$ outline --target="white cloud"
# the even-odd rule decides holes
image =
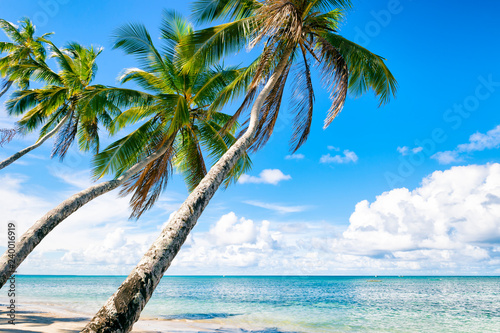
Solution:
[[[303,159],[306,157],[302,154],[291,154],[293,155],[289,155],[285,156],[285,159],[289,160],[294,159],[298,160]]]
[[[308,207],[306,206],[288,206],[276,204],[269,203],[265,203],[258,201],[254,201],[250,200],[248,201],[244,201],[244,203],[258,207],[259,207],[275,211],[282,214],[287,213],[293,213],[305,211]]]
[[[439,152],[430,157],[437,160],[441,164],[448,164],[463,161],[467,154],[476,151],[482,151],[488,149],[495,149],[500,147],[500,124],[494,128],[495,129],[490,130],[485,134],[477,132],[469,137],[469,142],[467,143],[458,145],[454,150],[450,151]]]
[[[242,184],[247,183],[255,183],[259,184],[260,183],[276,185],[281,181],[288,180],[292,178],[290,175],[285,175],[281,170],[277,169],[265,169],[260,173],[258,177],[246,175],[246,173],[239,178],[238,182]]]
[[[344,164],[352,162],[354,163],[358,161],[358,156],[353,152],[348,150],[344,150],[342,155],[338,155],[332,156],[329,154],[323,155],[320,159],[320,163],[333,163]]]
[[[269,230],[270,221],[263,221],[258,224],[250,220],[242,218],[240,219],[232,212],[225,215],[207,232],[202,232],[194,233],[189,243],[184,246],[182,250],[174,261],[173,266],[178,266],[190,269],[199,269],[203,270],[210,266],[213,272],[221,268],[229,269],[246,268],[255,266],[259,266],[262,256],[271,252],[275,246],[276,240],[272,233]]]
[[[49,165],[48,169],[51,175],[65,183],[71,185],[76,188],[82,190],[87,188],[94,184],[91,180],[91,174],[90,170],[76,171],[69,168],[66,170],[59,166]]]
[[[410,147],[404,146],[402,147],[397,147],[397,150],[401,155],[406,156],[408,154],[409,148]]]
[[[340,148],[333,146],[329,145],[331,146],[327,146],[327,149],[330,150],[336,151],[340,151]]]
[[[424,179],[421,187],[411,191],[405,188],[393,190],[382,194],[371,204],[367,201],[359,202],[350,219],[350,225],[337,244],[345,250],[359,255],[376,256],[383,254],[402,260],[418,260],[420,268],[426,265],[478,263],[475,261],[489,259],[491,244],[500,240],[500,163],[482,166],[456,167],[443,172],[438,171]]]
[[[435,159],[441,164],[449,164],[463,161],[463,158],[459,156],[459,153],[455,151],[446,151],[442,152],[439,152],[431,156],[431,158]]]
[[[492,130],[490,130],[485,134],[477,132],[469,137],[469,143],[465,144],[458,145],[457,150],[461,152],[466,152],[481,151],[487,149],[492,149],[500,147],[500,124]]]
[[[235,214],[232,212],[225,215],[210,229],[209,234],[211,236],[215,239],[215,243],[219,245],[231,245],[248,243],[252,243],[256,242],[258,230],[255,229],[254,221],[242,218],[238,220]]]
[[[414,154],[416,154],[422,151],[423,149],[423,147],[418,146],[411,149],[407,146],[403,146],[401,147],[397,147],[397,151],[403,156],[405,156],[409,155],[410,151]]]

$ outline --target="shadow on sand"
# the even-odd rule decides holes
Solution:
[[[73,317],[69,318],[53,317],[46,315],[48,314],[38,315],[31,311],[16,311],[15,325],[10,324],[6,321],[0,322],[0,332],[5,333],[15,333],[40,332],[40,329],[52,324],[57,323],[72,322],[70,323],[78,322],[82,322],[82,328],[84,322],[89,320],[89,318],[83,317]],[[65,330],[59,330],[62,333],[66,333],[81,332],[77,329]],[[21,329],[14,327],[21,324],[25,324],[29,326],[29,330]]]

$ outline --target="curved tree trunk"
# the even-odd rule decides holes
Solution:
[[[7,81],[3,86],[3,88],[0,92],[0,98],[9,90],[13,83],[13,81],[9,81],[11,80]]]
[[[166,145],[140,162],[131,167],[130,169],[118,178],[100,183],[81,191],[64,201],[46,214],[24,233],[20,240],[16,243],[15,254],[15,258],[9,258],[9,254],[7,250],[0,259],[0,289],[23,261],[43,239],[49,233],[60,223],[70,215],[88,202],[120,186],[133,175],[142,169],[148,164],[158,158],[166,152],[168,148],[168,143]]]
[[[159,236],[137,265],[115,293],[108,300],[82,332],[130,332],[135,322],[139,319],[141,312],[149,300],[164,273],[168,268],[208,203],[232,168],[251,144],[256,131],[259,112],[266,98],[286,66],[291,51],[287,51],[252,106],[249,127],[243,136],[239,138],[211,169],[170,220]]]
[[[0,170],[6,167],[14,162],[26,154],[42,145],[45,141],[52,137],[56,133],[57,133],[66,122],[69,118],[71,114],[70,113],[64,117],[55,128],[41,138],[34,144],[14,154],[0,163]]]

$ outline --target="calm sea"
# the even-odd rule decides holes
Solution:
[[[144,311],[142,316],[169,319],[207,320],[221,322],[246,329],[237,332],[438,332],[500,332],[500,277],[277,277],[164,277]],[[18,294],[17,301],[20,305],[36,303],[57,309],[62,308],[93,315],[126,277],[80,276],[19,276],[17,283]],[[5,300],[5,288],[0,299]]]

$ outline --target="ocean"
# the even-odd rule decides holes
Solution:
[[[165,276],[143,312],[142,317],[224,323],[239,328],[236,332],[433,332],[500,332],[500,277],[319,277],[315,276],[299,277],[273,277]],[[17,293],[16,302],[19,306],[36,304],[48,309],[64,309],[90,315],[95,313],[124,280],[125,276],[18,276],[16,285]],[[5,303],[7,290],[2,288],[0,302]]]

